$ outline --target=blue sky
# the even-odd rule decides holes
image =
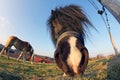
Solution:
[[[96,10],[95,9],[88,1],[89,0],[0,0],[0,43],[5,44],[6,41],[8,37],[12,35],[16,36],[22,40],[30,42],[33,47],[35,51],[35,54],[43,55],[53,57],[55,49],[54,45],[52,43],[49,32],[47,29],[47,21],[50,15],[52,9],[54,9],[57,7],[63,6],[71,4],[75,4],[81,6],[83,10],[87,13],[90,20],[93,24],[98,30],[98,32],[95,32],[97,31],[90,29],[91,33],[89,36],[89,38],[86,38],[85,43],[85,44],[89,51],[89,54],[92,58],[92,56],[96,56],[97,54],[101,54],[106,55],[114,53],[114,51],[110,41],[109,35],[100,15],[98,15]],[[118,49],[120,52],[120,35],[119,37],[120,31],[120,25],[111,14],[107,11],[108,16],[111,27],[112,34],[116,43]],[[96,1],[98,0],[93,0],[99,8],[100,9],[102,8],[100,4]]]

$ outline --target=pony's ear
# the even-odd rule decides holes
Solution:
[[[53,10],[51,10],[51,14],[54,14],[55,11]]]

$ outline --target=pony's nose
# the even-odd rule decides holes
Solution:
[[[73,66],[72,68],[74,73],[77,74],[78,74],[78,66],[74,65]]]

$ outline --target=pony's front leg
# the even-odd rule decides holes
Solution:
[[[19,60],[22,56],[24,53],[22,50],[18,58],[17,59],[18,62]]]
[[[24,63],[26,60],[26,55],[24,53],[22,57]]]
[[[8,48],[4,50],[5,54],[8,60],[9,58],[9,52],[10,48],[9,50]]]
[[[31,55],[30,60],[31,64],[33,64],[34,54],[32,54],[32,57]]]

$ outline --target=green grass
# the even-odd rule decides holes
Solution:
[[[24,63],[25,62],[19,61],[19,62],[14,59],[9,59],[9,60],[4,57],[1,57],[0,60],[0,80],[119,80],[120,66],[119,64],[112,65],[112,68],[111,66],[112,62],[110,61],[114,61],[113,60],[106,58],[101,59],[92,61],[90,61],[84,75],[83,76],[67,77],[63,77],[63,72],[55,65],[57,64],[38,64],[34,63],[33,65],[28,62]],[[112,77],[117,77],[117,79],[115,78]],[[119,59],[118,63],[120,61]],[[114,75],[114,76],[111,75],[115,74]]]

